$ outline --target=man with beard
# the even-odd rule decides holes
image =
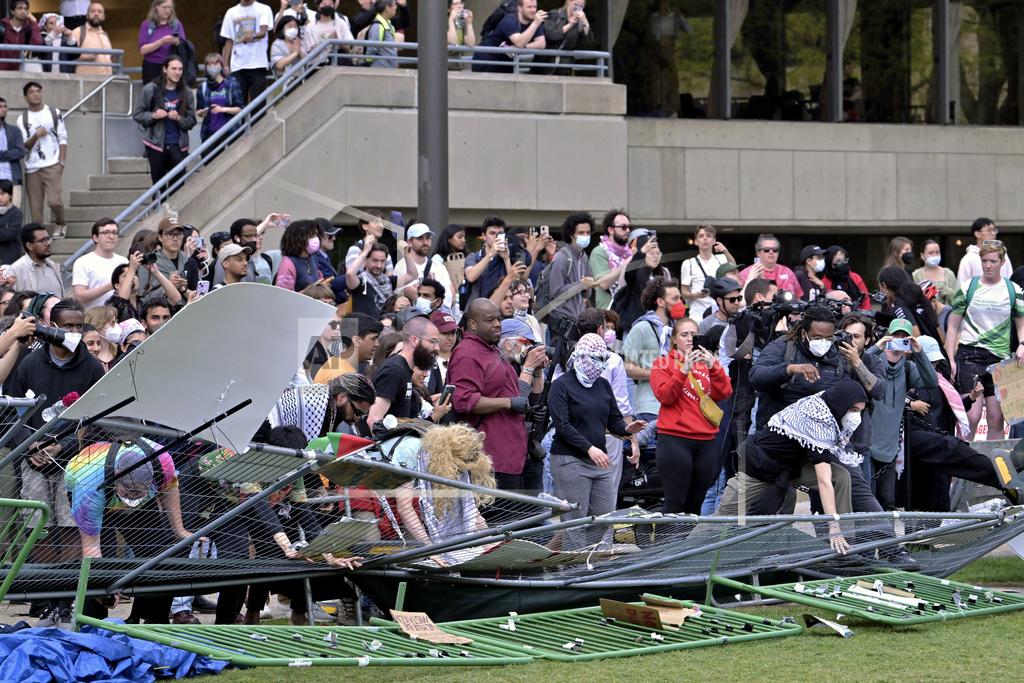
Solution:
[[[107,32],[102,28],[105,20],[105,10],[101,2],[91,2],[88,8],[86,16],[86,23],[76,30],[78,46],[84,49],[99,50],[112,50],[112,45]],[[111,66],[112,60],[110,54],[83,53],[78,56],[79,64],[76,68],[76,75],[93,75],[108,76],[112,74]]]
[[[455,386],[452,405],[468,424],[485,435],[485,452],[492,457],[497,487],[504,490],[526,490],[523,473],[527,455],[527,442],[524,417],[529,407],[529,398],[536,375],[542,373],[548,362],[543,347],[535,347],[525,354],[519,374],[497,348],[502,329],[502,320],[498,306],[488,299],[479,298],[471,302],[465,313],[467,335],[455,348],[448,368],[447,383]]]
[[[352,372],[332,378],[326,385],[316,384],[295,387],[286,391],[278,401],[268,417],[268,423],[253,439],[257,441],[266,441],[269,436],[269,429],[292,426],[302,430],[307,440],[312,440],[333,432],[357,434],[356,422],[366,415],[375,400],[375,391],[372,382],[364,375]]]
[[[617,276],[613,282],[606,282],[603,277],[611,271],[622,272],[632,259],[633,254],[628,238],[632,228],[629,216],[621,209],[612,209],[604,215],[603,224],[606,234],[600,238],[600,244],[590,253],[589,260],[592,276],[599,281],[595,290],[595,307],[604,310],[610,308],[614,294],[619,285]]]
[[[416,223],[407,230],[406,237],[408,244],[404,259],[396,265],[395,274],[401,276],[407,273],[413,273],[421,283],[429,279],[440,283],[444,290],[443,305],[450,309],[452,305],[452,290],[451,279],[440,255],[430,256],[433,235],[429,227],[422,223]],[[407,297],[412,301],[416,301],[418,293],[416,286],[410,285],[405,290]],[[429,310],[423,312],[429,315]]]
[[[440,343],[438,328],[426,317],[416,316],[407,321],[402,328],[403,344],[402,350],[388,358],[375,371],[373,378],[376,397],[367,417],[367,424],[372,429],[375,424],[389,414],[401,419],[419,417],[422,401],[412,387],[413,367],[433,366]],[[378,266],[383,274],[383,259]]]
[[[46,228],[38,223],[30,223],[22,228],[20,238],[25,254],[12,264],[8,274],[15,276],[18,289],[41,292],[52,292],[60,296],[64,295],[64,287],[58,266],[51,257],[53,240]],[[0,183],[1,190],[4,183]]]
[[[402,287],[416,278],[415,273],[398,276],[387,276],[386,271],[388,262],[390,258],[388,248],[369,232],[364,240],[361,252],[346,268],[346,282],[352,297],[353,312],[366,314],[378,320],[381,316],[383,305],[394,292],[397,287]]]

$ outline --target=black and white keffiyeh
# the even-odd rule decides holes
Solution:
[[[291,426],[300,428],[309,440],[317,439],[322,432],[330,401],[327,385],[313,384],[291,388],[285,391],[269,415],[270,427]]]
[[[843,427],[826,400],[826,392],[820,392],[799,400],[773,416],[768,423],[769,430],[798,442],[805,448],[820,452],[828,452],[835,456],[842,464],[852,467],[858,467],[863,460],[862,456],[846,449],[853,432]],[[843,409],[844,414],[849,409],[846,405]]]

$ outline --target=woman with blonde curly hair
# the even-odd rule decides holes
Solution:
[[[396,490],[396,500],[400,519],[404,528],[417,540],[424,543],[439,543],[486,527],[486,523],[480,513],[478,508],[493,502],[492,497],[422,480],[417,480]],[[392,453],[393,462],[409,469],[487,488],[495,488],[491,458],[484,452],[483,435],[462,424],[428,429],[421,439],[408,438]],[[433,558],[442,566],[456,563],[458,558],[449,553]],[[418,502],[418,512],[413,502]]]

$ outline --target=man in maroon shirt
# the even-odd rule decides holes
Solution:
[[[31,18],[28,0],[15,0],[11,5],[11,15],[0,20],[3,36],[2,42],[7,44],[20,45],[42,45],[42,40],[39,24]],[[20,65],[15,62],[1,62],[0,70],[15,71],[20,70]],[[18,58],[22,53],[15,51],[1,51],[0,57],[7,58]],[[26,58],[39,58],[41,53],[24,53]]]
[[[448,367],[447,382],[456,386],[452,405],[468,424],[484,434],[485,451],[492,459],[497,487],[504,490],[524,490],[523,472],[527,451],[527,440],[524,417],[528,409],[530,389],[535,372],[540,372],[548,362],[543,347],[534,348],[527,354],[518,378],[514,368],[501,354],[497,346],[501,333],[501,316],[498,307],[488,299],[480,298],[472,301],[466,311],[467,331],[464,340],[455,347]]]

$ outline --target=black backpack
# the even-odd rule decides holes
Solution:
[[[485,37],[494,30],[504,17],[518,10],[517,0],[503,0],[499,5],[488,17],[485,21],[481,30],[481,38]]]
[[[190,41],[179,36],[179,43],[174,49],[174,53],[181,59],[183,67],[183,73],[182,78],[189,87],[195,89],[197,86],[198,68],[196,58],[196,52],[194,44]]]

